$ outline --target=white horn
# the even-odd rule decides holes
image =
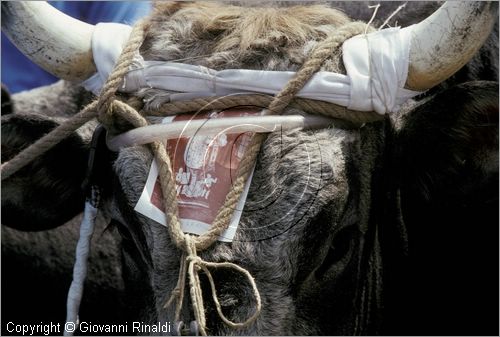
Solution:
[[[420,91],[428,89],[440,83],[451,76],[470,60],[483,44],[490,33],[497,17],[498,3],[494,2],[448,1],[425,20],[413,26],[404,29],[412,29],[412,37],[410,51],[410,63],[406,85],[408,89]]]
[[[94,26],[75,19],[57,10],[46,2],[32,1],[2,1],[1,5],[2,23],[2,30],[17,47],[21,51],[34,62],[57,77],[68,80],[81,81],[91,76],[96,70],[93,60],[91,46],[91,38]]]

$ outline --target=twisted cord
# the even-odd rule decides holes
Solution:
[[[115,99],[115,95],[125,76],[128,71],[130,66],[134,60],[134,56],[138,53],[139,49],[143,42],[147,29],[149,26],[147,22],[143,19],[136,24],[133,28],[125,47],[120,55],[112,72],[106,81],[100,93],[97,107],[99,112],[100,122],[104,124],[110,124],[109,118],[112,112],[110,109],[112,103]]]
[[[256,320],[261,310],[261,298],[255,281],[249,272],[245,269],[233,263],[225,262],[206,262],[197,255],[196,238],[191,235],[186,234],[184,238],[185,250],[181,257],[178,280],[176,285],[164,307],[167,308],[173,304],[174,300],[177,300],[174,318],[177,323],[180,319],[180,314],[182,307],[183,300],[186,282],[186,274],[189,274],[189,289],[194,315],[202,335],[207,335],[205,313],[201,284],[198,274],[201,268],[207,276],[210,284],[212,297],[214,301],[218,315],[224,323],[233,328],[241,328],[249,325]],[[230,320],[224,315],[218,298],[215,284],[209,268],[224,268],[231,269],[244,275],[247,279],[251,287],[256,304],[255,310],[253,314],[243,322],[234,322]]]
[[[235,182],[218,212],[213,224],[207,232],[197,237],[183,233],[178,214],[178,207],[172,165],[163,142],[154,142],[150,144],[159,168],[159,175],[170,237],[177,247],[183,251],[181,259],[178,282],[165,306],[169,306],[176,302],[175,319],[179,320],[182,307],[187,273],[189,277],[191,299],[194,313],[202,334],[206,336],[206,322],[201,287],[198,272],[203,269],[209,280],[215,305],[220,318],[229,326],[239,328],[250,325],[258,316],[261,310],[261,300],[255,281],[248,271],[232,263],[227,262],[219,263],[203,261],[196,252],[209,248],[229,225],[231,217],[253,167],[265,138],[264,134],[255,134],[239,166]],[[279,114],[289,105],[295,106],[304,110],[359,122],[365,122],[374,118],[372,113],[352,113],[346,109],[327,103],[295,98],[295,96],[319,69],[334,49],[338,48],[345,40],[364,31],[365,23],[353,22],[342,27],[332,36],[319,43],[301,68],[282,90],[274,98],[264,95],[251,95],[223,97],[215,100],[197,99],[190,102],[178,102],[166,104],[155,114],[176,113],[183,111],[197,111],[203,109],[218,109],[243,105],[255,105],[268,106],[268,113]],[[113,124],[115,118],[122,118],[136,127],[147,126],[148,122],[137,110],[142,105],[136,100],[129,101],[130,105],[117,99],[116,93],[144,39],[148,26],[144,20],[135,25],[126,46],[121,54],[113,71],[105,83],[97,102],[93,102],[78,114],[20,153],[12,160],[2,166],[2,179],[6,178],[33,159],[42,154],[89,120],[97,116],[100,122],[109,129]],[[251,285],[256,302],[256,308],[254,314],[242,323],[236,323],[229,320],[223,315],[209,268],[230,268],[243,274]]]
[[[200,250],[204,250],[211,246],[229,225],[233,213],[244,189],[247,180],[253,168],[254,164],[262,143],[265,139],[265,135],[260,133],[254,135],[249,146],[246,150],[246,152],[239,165],[235,181],[232,187],[228,193],[223,204],[217,213],[216,217],[208,230],[195,239],[196,247]]]
[[[187,256],[186,252],[183,252],[180,260],[180,264],[178,280],[175,288],[171,293],[170,297],[164,305],[164,309],[165,309],[171,306],[176,299],[178,303],[175,310],[174,323],[180,321],[180,315],[182,307],[185,289],[186,278],[187,270]]]
[[[98,103],[94,102],[87,106],[81,111],[54,129],[49,133],[41,138],[20,152],[13,159],[1,165],[1,179],[4,180],[28,164],[36,158],[42,155],[73,133],[76,130],[87,122],[94,118],[97,114],[95,109]]]
[[[112,125],[113,121],[111,103],[115,99],[115,95],[144,37],[145,31],[148,27],[146,23],[142,22],[135,26],[128,43],[117,63],[117,68],[113,72],[104,86],[98,103],[94,102],[89,105],[80,112],[34,143],[18,154],[8,162],[2,164],[1,170],[2,180],[7,178],[39,156],[45,153],[81,126],[95,117],[99,114],[99,121],[105,125]],[[298,92],[292,84],[289,89],[283,91],[276,97],[265,95],[239,95],[210,98],[199,98],[188,101],[181,101],[163,104],[158,110],[146,112],[151,116],[162,116],[194,111],[200,111],[212,109],[224,109],[240,105],[268,106],[270,111],[279,111],[288,105],[312,114],[319,114],[348,121],[358,124],[380,120],[381,116],[373,112],[353,111],[341,106],[326,102],[294,97],[293,92]],[[311,77],[310,71],[317,68],[321,60],[328,56],[329,49],[339,45],[341,39],[333,36],[328,38],[316,48],[318,55],[305,62],[310,65],[300,77]],[[127,102],[136,109],[141,108],[141,103],[136,98]],[[349,25],[351,29],[358,29],[361,24],[356,22]],[[344,36],[348,39],[352,32],[346,31]],[[294,82],[303,80],[295,77]],[[275,103],[271,107],[270,104],[274,99]],[[98,109],[99,113],[93,111]]]
[[[157,141],[149,144],[158,166],[161,190],[165,207],[166,220],[169,225],[167,227],[172,240],[179,249],[184,250],[185,235],[182,230],[178,214],[178,206],[171,161],[166,150],[164,143]],[[142,127],[148,125],[147,120],[136,110],[127,104],[118,100],[114,100],[109,107],[115,117],[121,117],[130,123],[135,127]]]
[[[257,134],[252,137],[251,145],[247,149],[239,167],[236,180],[225,200],[209,230],[196,238],[192,238],[188,234],[175,235],[177,240],[183,235],[186,247],[190,290],[192,305],[195,317],[198,322],[201,334],[206,336],[206,324],[203,299],[198,272],[201,268],[208,277],[212,291],[212,295],[218,314],[225,324],[234,328],[241,328],[250,325],[260,314],[261,308],[260,295],[256,286],[255,281],[248,271],[232,263],[209,263],[197,256],[197,250],[203,250],[211,246],[228,226],[235,207],[239,199],[258,155],[260,148],[266,137],[262,134]],[[223,314],[217,296],[213,279],[209,270],[208,267],[224,267],[233,269],[242,273],[246,276],[252,286],[257,304],[254,314],[243,323],[235,323],[227,319]],[[365,25],[359,22],[355,22],[342,27],[336,35],[327,39],[319,44],[313,51],[311,55],[301,68],[269,105],[269,114],[280,114],[291,102],[293,98],[319,69],[334,48],[338,48],[345,39],[363,32]],[[182,301],[178,299],[176,311],[180,311]],[[172,205],[166,201],[166,209],[172,210]],[[176,289],[184,288],[179,283]],[[167,191],[168,195],[176,192]],[[181,270],[182,266],[185,262],[181,261]],[[182,282],[180,276],[178,281]]]
[[[133,57],[142,43],[147,25],[144,21],[140,21],[134,28],[132,32],[125,48],[117,61],[117,65],[105,84],[98,101],[90,103],[84,109],[26,148],[9,161],[1,165],[1,170],[2,180],[6,179],[38,157],[42,155],[66,138],[83,125],[95,117],[99,114],[101,123],[109,125],[110,121],[104,114],[109,111],[116,92],[133,59]]]
[[[271,102],[268,109],[270,114],[281,114],[294,97],[321,67],[327,58],[331,55],[332,51],[341,46],[342,42],[347,39],[364,31],[366,24],[359,22],[353,22],[342,27],[337,31],[335,35],[321,41],[309,56],[307,60],[286,85],[275,97]],[[209,230],[196,239],[196,247],[201,250],[205,249],[212,245],[223,231],[227,229],[233,212],[243,190],[247,179],[257,158],[261,146],[266,137],[264,134],[256,134],[252,137],[251,146],[247,149],[239,167],[235,183],[226,197],[225,202],[219,210],[215,219]]]
[[[148,116],[166,116],[195,111],[221,110],[233,107],[245,105],[263,107],[268,107],[275,97],[261,94],[249,94],[247,95],[241,95],[223,96],[193,99],[189,101],[179,101],[166,103],[154,110],[146,110]],[[294,97],[289,103],[289,107],[313,114],[318,114],[340,119],[359,124],[376,121],[382,119],[382,116],[371,111],[353,111],[341,106],[332,103],[302,98]]]
[[[351,22],[337,29],[335,33],[317,44],[301,68],[287,84],[276,96],[269,106],[269,110],[274,114],[280,114],[290,103],[294,97],[321,67],[328,57],[331,56],[332,51],[341,46],[344,41],[352,37],[361,33],[365,30],[366,24],[361,22]]]

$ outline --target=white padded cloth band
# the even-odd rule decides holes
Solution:
[[[404,89],[408,69],[411,29],[391,28],[368,34],[356,36],[343,43],[343,59],[348,75],[322,71],[316,73],[298,94],[297,97],[319,100],[337,104],[357,111],[375,111],[380,114],[396,111],[399,105],[408,99],[421,93]],[[146,88],[157,88],[171,92],[170,101],[185,100],[200,97],[241,93],[254,93],[277,94],[294,75],[292,71],[265,71],[238,69],[230,69],[218,71],[200,66],[173,62],[153,61],[146,61],[138,54],[119,91],[130,93]],[[114,66],[131,30],[128,26],[112,23],[96,24],[92,39],[93,57],[99,72],[82,83],[86,89],[98,94]]]
[[[410,43],[411,39],[411,26],[405,29],[390,28],[367,34],[359,35],[345,41],[343,45],[343,61],[350,79],[350,102],[347,107],[352,110],[365,111],[373,110],[379,113],[384,111],[391,112],[395,111],[400,104],[419,93],[414,91],[404,89],[408,73]]]
[[[95,26],[91,42],[94,62],[98,72],[83,82],[82,85],[88,90],[98,95],[103,85],[110,74],[114,66],[130,35],[132,29],[129,25],[114,23],[100,23]]]

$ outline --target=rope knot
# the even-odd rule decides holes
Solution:
[[[189,276],[189,289],[193,311],[196,320],[199,324],[199,330],[202,335],[206,335],[206,323],[204,303],[199,273],[202,269],[209,281],[213,300],[219,316],[224,323],[233,328],[242,328],[248,326],[256,320],[261,310],[261,298],[254,279],[247,270],[233,263],[227,262],[207,262],[197,255],[197,251],[195,238],[191,235],[184,235],[185,251],[182,255],[180,264],[178,281],[168,300],[163,308],[168,308],[176,298],[175,321],[179,321],[185,292],[186,274]],[[222,309],[218,298],[214,280],[209,268],[217,269],[222,268],[230,269],[241,274],[246,277],[252,289],[256,305],[255,312],[245,322],[234,322],[230,320],[222,313]]]
[[[178,208],[172,169],[169,157],[163,144],[154,142],[152,146],[159,168],[160,184],[162,188],[169,232],[173,242],[184,252],[181,258],[178,283],[175,289],[180,289],[179,297],[174,292],[171,297],[177,296],[177,303],[175,313],[175,321],[179,321],[180,312],[182,307],[186,277],[186,273],[189,277],[190,295],[195,318],[199,325],[200,334],[206,335],[206,324],[204,304],[199,275],[199,271],[203,270],[209,281],[213,299],[219,316],[226,325],[235,328],[246,327],[255,321],[261,310],[261,298],[253,277],[247,270],[233,263],[227,262],[207,262],[197,255],[197,250],[202,250],[208,248],[216,241],[218,236],[228,227],[231,216],[249,175],[253,168],[265,136],[259,133],[253,137],[250,145],[240,164],[235,182],[225,199],[224,203],[208,231],[197,238],[183,233],[178,215]],[[339,28],[338,32],[318,44],[302,67],[280,92],[274,98],[268,106],[269,113],[280,114],[288,106],[300,90],[321,67],[335,49],[342,45],[345,40],[364,31],[365,25],[359,22],[354,22]],[[231,269],[244,276],[252,288],[255,301],[255,312],[244,322],[234,322],[226,318],[222,311],[218,298],[214,281],[210,269],[219,269],[221,268]]]
[[[170,237],[177,247],[183,251],[180,261],[179,278],[177,283],[164,307],[168,308],[176,299],[175,322],[179,321],[185,291],[186,275],[189,276],[190,292],[194,314],[201,334],[206,335],[206,325],[202,291],[198,271],[203,270],[209,280],[213,299],[219,316],[228,326],[236,328],[246,327],[256,320],[261,310],[261,299],[254,279],[247,270],[233,263],[227,262],[207,262],[197,255],[197,250],[203,250],[211,246],[228,226],[230,219],[257,158],[261,146],[265,139],[264,134],[257,134],[253,138],[239,166],[236,179],[210,229],[205,233],[197,238],[184,234],[181,228],[172,166],[164,142],[151,142],[151,147],[158,165],[160,181]],[[122,52],[112,73],[108,78],[101,92],[98,100],[89,105],[66,124],[62,125],[45,137],[41,139],[18,155],[14,160],[2,165],[2,179],[6,178],[28,163],[35,157],[41,155],[86,122],[97,116],[111,134],[124,129],[120,126],[142,127],[148,125],[147,120],[137,111],[141,109],[141,100],[131,98],[128,103],[122,102],[116,94],[146,35],[148,25],[143,20],[134,27],[126,47]],[[365,28],[364,24],[354,22],[339,28],[337,33],[318,44],[302,67],[289,82],[282,91],[275,96],[268,106],[268,111],[274,114],[280,114],[289,105],[300,90],[321,67],[332,51],[340,46],[347,38],[363,32]],[[240,323],[230,321],[223,315],[217,295],[215,284],[210,269],[227,268],[243,275],[251,286],[256,305],[254,314],[245,321]],[[330,108],[323,113],[331,115]],[[308,108],[317,112],[316,108]],[[179,112],[177,106],[175,112]]]
[[[97,118],[99,122],[105,126],[109,133],[110,131],[111,133],[111,127],[114,123],[115,117],[114,119],[114,114],[115,108],[113,103],[115,102],[114,100],[110,102],[103,102],[106,104],[101,104],[100,100],[97,104],[97,110],[98,110],[97,114]]]
[[[195,265],[200,265],[205,261],[198,256],[196,256],[190,255],[186,258],[188,263],[191,263]]]

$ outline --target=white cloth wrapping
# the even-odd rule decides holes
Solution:
[[[348,75],[321,71],[315,74],[299,93],[298,97],[325,101],[361,111],[375,111],[380,114],[396,111],[399,105],[408,99],[421,93],[404,89],[408,69],[410,42],[410,29],[391,28],[364,35],[359,35],[348,40],[343,45],[343,59]],[[294,75],[292,71],[267,71],[232,69],[218,71],[200,66],[172,62],[154,61],[145,61],[138,53],[119,91],[130,93],[145,88],[155,88],[173,92],[170,96],[170,101],[191,99],[197,97],[243,93],[254,93],[277,94]],[[87,89],[98,94],[114,66],[132,28],[121,24],[103,23],[96,26],[92,39],[93,56],[98,72],[81,84]]]
[[[411,34],[411,27],[405,29],[391,28],[368,34],[359,35],[345,41],[343,45],[343,59],[345,67],[350,79],[350,99],[348,109],[363,111],[373,110],[379,113],[396,111],[399,105],[408,99],[419,94],[419,92],[404,89],[408,73],[409,57]]]
[[[67,299],[67,313],[64,334],[66,336],[73,336],[73,334],[78,327],[78,318],[79,310],[83,293],[84,284],[87,273],[88,266],[87,266],[90,249],[91,239],[94,232],[95,225],[98,209],[93,206],[91,202],[86,201],[82,220],[80,228],[80,236],[77,244],[76,253],[76,257],[73,270],[73,279],[68,292]]]
[[[112,23],[100,23],[96,25],[93,33],[91,42],[94,62],[98,72],[83,82],[81,83],[87,90],[92,92],[97,95],[101,90],[103,85],[110,74],[124,47],[132,30],[130,26],[124,24]]]

